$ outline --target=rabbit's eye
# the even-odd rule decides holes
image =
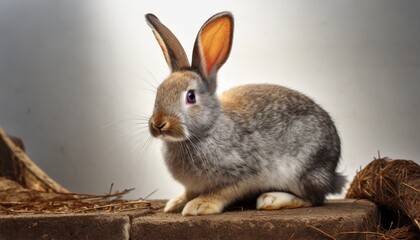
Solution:
[[[196,98],[194,90],[188,90],[187,94],[186,95],[186,99],[187,103],[192,104],[196,103]]]

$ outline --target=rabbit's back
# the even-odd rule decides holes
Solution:
[[[234,88],[222,94],[220,98],[220,102],[223,115],[231,119],[237,129],[235,136],[245,139],[247,134],[258,133],[261,138],[259,141],[264,144],[277,146],[279,150],[284,149],[283,154],[297,154],[305,148],[318,147],[328,144],[335,155],[340,155],[340,144],[337,132],[334,124],[328,113],[307,96],[294,90],[274,84],[250,84]]]
[[[251,131],[276,131],[285,128],[298,128],[300,123],[306,127],[312,127],[314,133],[321,128],[327,128],[334,125],[329,116],[323,109],[308,97],[294,90],[274,84],[249,84],[234,88],[222,94],[220,98],[220,104],[225,115],[231,118],[234,122]]]
[[[340,157],[340,140],[334,124],[328,113],[308,97],[294,90],[277,85],[267,84],[251,84],[234,88],[222,94],[220,101],[224,115],[230,118],[236,125],[234,136],[241,143],[239,147],[246,158],[252,158],[257,155],[260,159],[260,169],[266,169],[268,177],[272,177],[274,181],[280,182],[278,178],[289,176],[286,182],[297,182],[296,187],[290,190],[302,191],[296,188],[303,188],[303,192],[308,192],[311,188],[316,189],[324,188],[325,192],[333,192],[341,186],[335,186],[335,170]],[[311,194],[318,197],[323,194]],[[321,186],[311,186],[317,183]],[[277,174],[271,172],[277,170]],[[314,202],[319,201],[315,198]]]

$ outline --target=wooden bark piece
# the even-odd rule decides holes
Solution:
[[[15,144],[2,128],[0,128],[0,177],[2,176],[15,181],[25,188],[45,192],[69,193],[69,191],[53,180],[28,157],[20,147]]]

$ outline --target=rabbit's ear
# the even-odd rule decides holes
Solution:
[[[160,21],[155,15],[149,13],[145,16],[148,24],[151,28],[163,52],[166,61],[173,72],[177,71],[183,68],[186,68],[190,66],[187,57],[183,48],[178,40],[170,30],[164,25]]]
[[[230,53],[232,44],[234,23],[232,14],[229,12],[222,12],[215,15],[205,22],[198,34],[195,43],[193,52],[192,67],[198,70],[209,86],[213,93],[216,89],[216,76],[219,69],[226,61]]]

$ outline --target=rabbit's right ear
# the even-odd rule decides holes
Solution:
[[[217,72],[221,66],[225,63],[230,53],[232,44],[234,23],[233,17],[230,12],[222,12],[213,16],[204,23],[197,36],[193,51],[192,67],[198,71],[208,85],[211,92],[214,93],[216,89],[217,84],[216,80],[217,76]]]
[[[151,28],[161,48],[164,55],[166,61],[171,69],[172,73],[179,70],[190,66],[188,59],[184,50],[179,41],[169,29],[161,23],[159,19],[155,15],[148,13],[150,14],[146,14],[146,21]]]

